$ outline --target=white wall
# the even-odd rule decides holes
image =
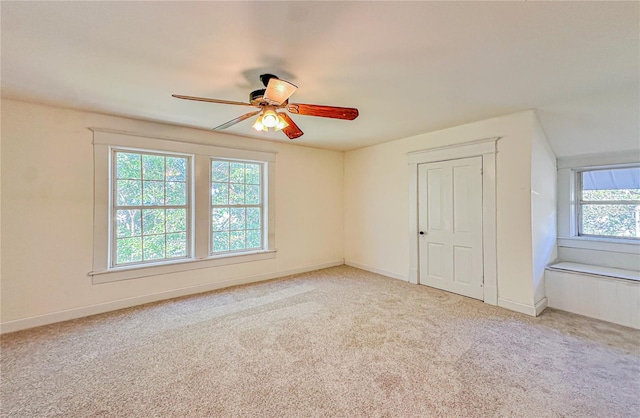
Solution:
[[[534,300],[536,305],[545,299],[545,284],[544,275],[546,265],[557,258],[556,238],[557,230],[557,205],[556,201],[557,191],[557,174],[556,157],[537,119],[534,114],[531,159],[531,222],[533,269],[532,274],[534,289]]]
[[[192,129],[7,100],[2,100],[1,208],[2,224],[2,323],[15,329],[24,324],[35,325],[181,294],[310,269],[343,262],[343,153],[291,145],[285,142],[263,141]],[[276,247],[278,251],[275,259],[95,285],[87,274],[92,269],[93,221],[93,157],[92,134],[88,127],[107,128],[188,140],[208,139],[215,145],[277,151],[276,174]]]
[[[498,298],[507,304],[532,311],[534,303],[534,293],[532,281],[531,176],[531,156],[534,112],[528,111],[468,124],[440,131],[415,136],[348,152],[345,156],[345,262],[407,280],[409,261],[409,212],[408,203],[409,183],[406,152],[414,151],[499,136],[497,160],[497,230]]]

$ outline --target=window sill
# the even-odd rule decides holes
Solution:
[[[558,237],[557,245],[561,247],[565,247],[603,251],[636,254],[640,253],[640,241],[636,240],[619,239],[611,238],[585,237]]]
[[[88,274],[92,277],[92,284],[98,284],[111,282],[180,272],[242,263],[272,259],[276,257],[276,250],[268,250],[258,252],[250,253],[230,254],[222,256],[214,256],[204,259],[196,259],[182,260],[169,263],[130,267],[125,267],[110,269],[102,271],[93,271]]]

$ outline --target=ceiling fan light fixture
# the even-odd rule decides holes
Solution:
[[[279,113],[278,114],[278,123],[276,124],[275,131],[279,131],[289,126],[289,123],[287,123],[283,116]]]
[[[260,115],[252,126],[256,131],[261,131],[266,130],[266,127],[263,125],[262,120],[262,116]]]
[[[274,109],[272,108],[266,108],[263,113],[261,121],[264,126],[268,128],[275,128],[278,123],[278,116]]]

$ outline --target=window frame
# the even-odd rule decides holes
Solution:
[[[275,174],[276,152],[269,149],[240,149],[213,145],[210,135],[201,139],[183,139],[154,136],[100,128],[89,128],[93,131],[94,159],[94,221],[93,270],[88,273],[94,284],[186,271],[275,258]],[[121,149],[163,154],[191,155],[191,166],[188,171],[192,178],[188,193],[191,198],[190,251],[188,258],[153,261],[146,263],[113,266],[111,249],[115,225],[111,220],[115,216],[111,199],[113,187],[112,156],[115,149]],[[262,187],[264,202],[263,227],[264,231],[263,248],[259,250],[249,250],[242,252],[211,255],[210,243],[211,219],[211,158],[263,163],[263,181]],[[270,144],[266,144],[265,148],[274,147]]]
[[[630,168],[640,168],[640,164],[614,164],[612,165],[593,167],[584,167],[573,169],[574,181],[575,191],[574,189],[576,206],[574,220],[574,229],[576,237],[581,237],[608,240],[621,240],[640,243],[640,237],[627,237],[611,235],[605,235],[587,234],[583,233],[583,206],[591,204],[606,205],[640,205],[640,200],[617,200],[587,201],[583,200],[583,173],[586,172],[612,170]]]
[[[266,238],[268,235],[267,210],[268,196],[266,182],[266,172],[267,164],[261,161],[232,159],[211,156],[209,165],[211,166],[209,178],[210,185],[209,189],[210,193],[210,221],[209,233],[210,237],[209,242],[209,257],[219,257],[232,256],[238,254],[263,251],[267,246]],[[252,207],[259,207],[261,212],[260,221],[260,225],[261,243],[260,247],[256,248],[237,250],[230,250],[214,253],[213,248],[213,209],[217,207],[241,207],[245,208]],[[214,161],[218,161],[232,163],[256,164],[260,165],[260,204],[251,204],[233,205],[229,203],[226,205],[213,205],[212,198],[213,185],[212,166]],[[246,188],[247,183],[243,183]],[[230,180],[226,183],[231,184]],[[248,231],[245,227],[244,232]]]

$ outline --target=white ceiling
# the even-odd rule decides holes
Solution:
[[[297,115],[292,116],[306,135],[295,141],[304,145],[343,151],[536,107],[544,129],[559,156],[618,149],[640,148],[640,13],[637,2],[1,2],[2,67],[1,96],[208,129],[253,109],[173,99],[172,93],[247,102],[249,92],[261,87],[258,75],[269,71],[300,86],[290,101],[360,108],[360,117],[353,122]],[[288,141],[282,133],[257,133],[251,129],[252,118],[224,131],[230,134]]]

